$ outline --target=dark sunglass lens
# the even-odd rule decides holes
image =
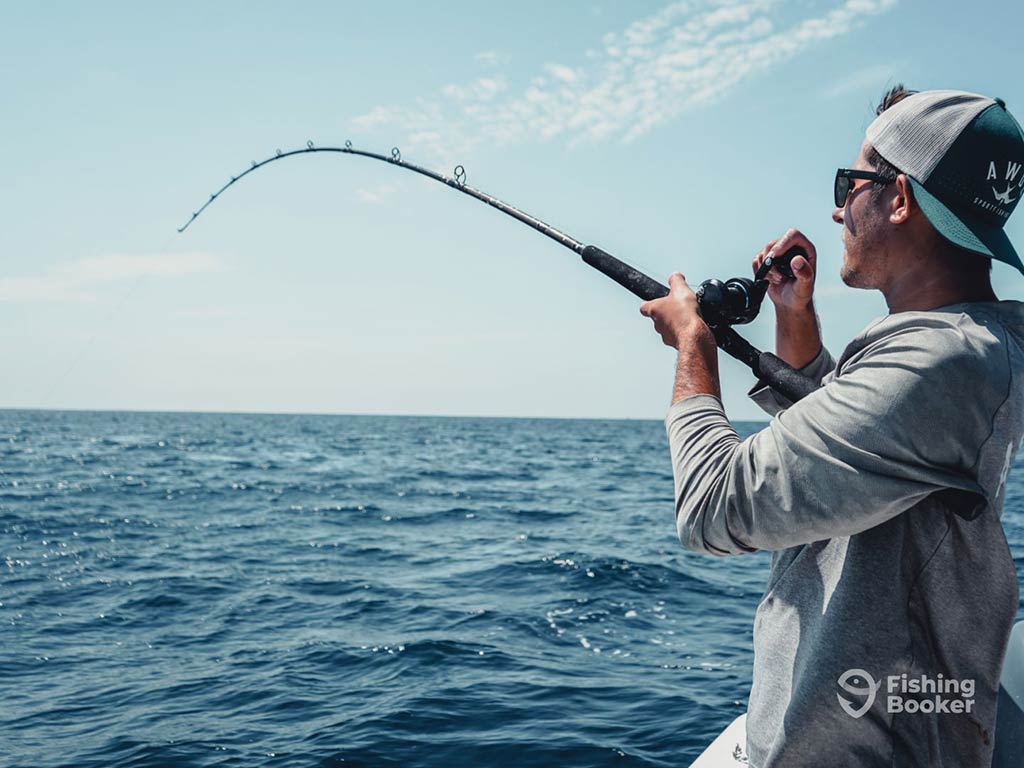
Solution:
[[[850,179],[845,176],[836,176],[834,190],[834,199],[836,207],[844,207],[850,188]]]

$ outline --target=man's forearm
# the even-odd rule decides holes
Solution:
[[[800,368],[811,362],[821,350],[822,344],[819,325],[813,303],[809,303],[805,309],[796,310],[780,306],[776,306],[776,355],[795,368]]]
[[[718,367],[717,348],[712,331],[701,322],[702,327],[689,338],[687,343],[681,343],[678,350],[676,373],[672,399],[673,404],[684,398],[699,394],[709,394],[721,398]]]

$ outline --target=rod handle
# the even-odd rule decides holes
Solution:
[[[772,389],[795,403],[820,388],[820,383],[801,373],[771,352],[760,352],[754,373]]]
[[[667,287],[597,247],[592,245],[587,245],[582,251],[581,256],[583,261],[612,279],[635,295],[644,300],[651,300],[666,297],[670,291]]]

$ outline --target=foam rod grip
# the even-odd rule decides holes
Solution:
[[[668,288],[648,276],[593,245],[587,245],[581,253],[583,261],[601,272],[640,298],[646,300],[651,300],[667,296],[669,292]]]
[[[812,379],[800,373],[780,358],[769,352],[762,352],[758,359],[758,368],[755,372],[761,380],[771,388],[793,402],[800,400],[820,388],[820,384]]]

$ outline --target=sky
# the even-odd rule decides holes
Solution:
[[[879,293],[845,288],[837,276],[843,248],[830,214],[834,168],[852,164],[880,93],[898,81],[916,89],[957,88],[1001,97],[1024,119],[1019,50],[1024,8],[1015,3],[888,0],[700,0],[681,2],[523,2],[512,4],[446,3],[3,3],[0,30],[0,137],[5,153],[0,188],[0,338],[5,349],[0,407],[627,418],[662,418],[671,394],[675,358],[638,311],[639,300],[580,262],[577,255],[488,207],[407,171],[349,155],[307,155],[272,164],[235,185],[182,235],[175,231],[228,178],[279,149],[344,143],[383,153],[398,145],[404,159],[447,173],[462,163],[470,183],[663,280],[677,269],[691,282],[745,275],[762,244],[796,226],[818,247],[817,305],[826,345],[835,355],[886,307]],[[766,418],[746,396],[753,377],[743,365],[720,354],[723,400],[733,420]],[[993,281],[1000,299],[1024,297],[1024,277],[997,263]],[[773,312],[767,305],[756,322],[739,330],[756,346],[773,348]],[[1006,225],[1013,242],[1024,249],[1024,213]]]

